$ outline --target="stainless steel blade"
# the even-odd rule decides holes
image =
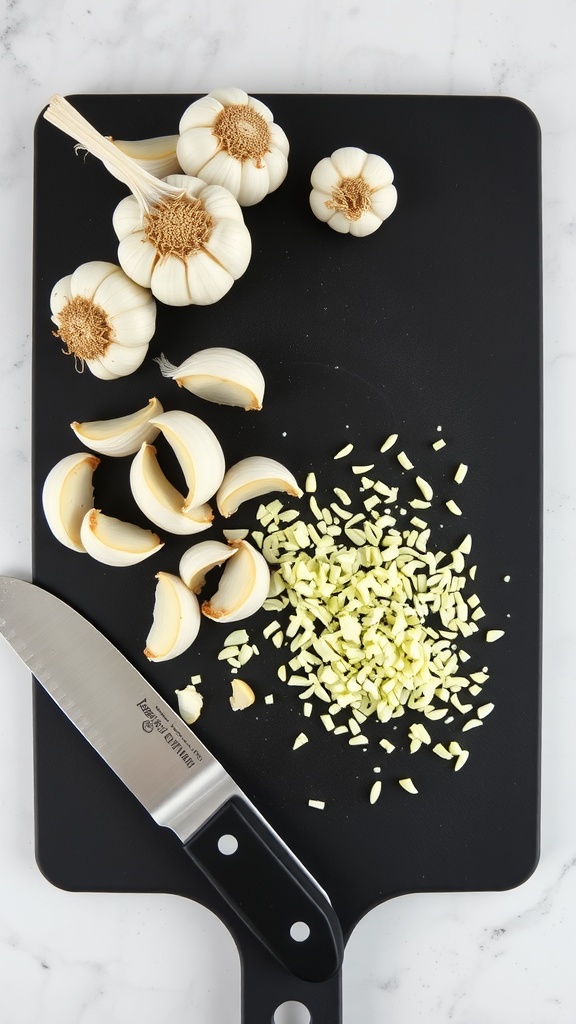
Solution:
[[[171,828],[185,843],[209,816],[232,795],[244,795],[221,764],[128,660],[86,619],[52,594],[20,579],[0,577],[0,630],[19,656],[72,722],[149,812],[157,824]]]

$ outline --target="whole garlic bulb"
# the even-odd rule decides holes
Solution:
[[[265,104],[237,88],[225,88],[215,90],[190,105],[183,114],[179,124],[180,136],[177,146],[177,155],[180,165],[187,174],[197,175],[207,182],[224,186],[231,192],[242,206],[250,206],[259,202],[282,183],[287,174],[289,145],[285,132],[274,122],[272,113]]]
[[[52,318],[58,329],[54,334],[65,343],[67,354],[71,354],[81,369],[86,365],[97,378],[108,380],[128,375],[139,367],[147,354],[149,343],[155,331],[156,304],[149,290],[138,285],[116,264],[100,261],[93,261],[81,265],[70,275],[63,277],[54,285],[50,298]]]
[[[394,210],[397,202],[397,192],[393,183],[393,170],[384,158],[355,147],[344,147],[333,152],[331,156],[322,159],[315,167],[311,176],[312,190],[310,196],[310,206],[316,217],[340,233],[348,233],[360,237],[373,233]]]

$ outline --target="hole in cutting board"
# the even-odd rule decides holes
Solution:
[[[304,921],[298,921],[293,923],[290,929],[290,935],[293,940],[297,942],[304,942],[310,937],[310,928]]]
[[[228,834],[223,834],[218,840],[217,844],[219,852],[226,856],[234,855],[238,848],[238,841],[235,836]]]
[[[274,1014],[273,1020],[273,1024],[310,1024],[311,1019],[311,1015],[307,1007],[299,1001],[286,1001],[278,1006]]]

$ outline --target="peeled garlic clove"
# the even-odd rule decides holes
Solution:
[[[185,688],[175,691],[178,701],[178,707],[179,713],[183,720],[189,725],[193,724],[200,716],[203,705],[203,698],[196,688],[193,684],[188,684]]]
[[[148,660],[155,662],[170,660],[185,652],[195,640],[200,626],[200,612],[197,598],[188,588],[178,576],[160,571],[156,576],[157,582],[152,626],[147,638],[144,653]]]
[[[251,687],[243,680],[236,678],[231,681],[232,691],[232,695],[230,698],[230,704],[233,711],[243,710],[255,703],[255,694]]]
[[[179,135],[169,135],[140,140],[124,140],[110,139],[116,147],[155,177],[163,178],[171,174],[181,173],[181,168],[176,155],[176,148]]]
[[[45,516],[52,533],[62,544],[75,551],[84,552],[85,548],[81,539],[81,525],[87,511],[93,507],[93,474],[101,460],[90,453],[82,452],[67,456],[55,465],[49,473],[44,483],[42,494],[42,503]]]
[[[103,455],[120,457],[136,453],[143,443],[151,443],[159,432],[159,428],[150,425],[150,419],[163,413],[163,408],[158,399],[154,397],[149,401],[147,406],[134,413],[112,419],[82,422],[75,421],[69,424],[76,435],[86,447]]]
[[[183,581],[194,593],[198,594],[204,586],[206,573],[215,567],[220,565],[236,554],[237,549],[219,541],[210,540],[196,543],[182,555],[179,565],[179,574]]]
[[[157,552],[164,546],[159,537],[151,531],[103,514],[100,510],[92,509],[85,514],[81,527],[81,540],[87,553],[100,562],[112,566],[129,566],[139,563]]]
[[[144,443],[132,461],[130,472],[130,482],[132,493],[137,505],[146,517],[159,527],[173,534],[180,535],[191,535],[205,530],[210,527],[213,517],[212,508],[206,503],[194,508],[185,508],[185,498],[168,480],[159,465],[156,456],[156,448],[150,444]]]
[[[190,413],[179,410],[172,410],[152,419],[151,424],[158,427],[173,450],[179,463],[188,487],[188,493],[184,505],[184,511],[194,508],[208,501],[217,491],[223,479],[225,470],[225,461],[221,445],[211,428],[199,418]]]
[[[227,471],[216,496],[218,509],[221,515],[228,517],[236,511],[242,502],[273,491],[281,491],[300,498],[303,493],[293,475],[287,468],[277,461],[268,457],[252,456],[238,462]]]
[[[245,541],[233,541],[230,545],[238,550],[236,556],[227,562],[216,593],[211,599],[202,604],[202,613],[215,621],[228,623],[240,620],[254,614],[262,605],[267,597],[270,584],[270,572],[266,560],[258,550]]]
[[[159,365],[163,376],[171,378],[181,387],[208,401],[223,405],[238,406],[248,410],[261,410],[265,386],[264,378],[257,364],[250,357],[232,348],[216,347],[197,351],[177,367],[171,363],[162,355],[155,360]]]

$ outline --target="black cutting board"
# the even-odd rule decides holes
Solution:
[[[208,308],[158,309],[157,330],[144,366],[129,378],[107,383],[77,372],[50,331],[49,294],[55,281],[89,259],[117,260],[111,213],[126,191],[95,159],[76,155],[71,140],[39,118],[36,133],[34,273],[34,579],[78,608],[105,633],[173,704],[175,690],[201,671],[207,707],[196,730],[327,890],[347,935],[368,909],[391,896],[418,891],[506,889],[525,880],[538,856],[541,567],[541,329],[540,140],[536,118],[522,103],[502,98],[411,96],[263,96],[291,141],[289,174],[280,189],[244,215],[254,243],[250,267],[223,300]],[[81,448],[68,423],[123,414],[142,406],[155,393],[167,408],[186,408],[207,420],[221,439],[228,464],[248,454],[270,454],[287,463],[301,481],[314,468],[324,502],[335,483],[351,488],[351,469],[331,457],[349,440],[355,444],[354,459],[416,498],[412,477],[378,447],[392,431],[442,501],[424,514],[434,530],[430,545],[448,550],[470,532],[478,570],[475,585],[486,613],[478,634],[466,643],[472,669],[490,666],[481,702],[493,701],[495,709],[482,727],[462,735],[439,722],[433,729],[434,741],[457,738],[472,754],[458,775],[428,750],[409,754],[406,716],[393,732],[369,721],[370,747],[364,752],[326,733],[316,714],[306,721],[295,689],[283,687],[276,675],[279,653],[263,640],[248,673],[259,700],[252,710],[234,716],[228,705],[230,675],[215,657],[227,629],[206,622],[192,652],[164,665],[149,665],[142,653],[151,620],[156,571],[175,571],[188,538],[169,538],[161,555],[130,569],[110,569],[62,547],[48,531],[39,500],[46,473],[61,457]],[[275,1000],[276,969],[235,922],[167,830],[158,829],[40,689],[35,695],[36,835],[38,866],[56,885],[74,890],[171,891],[203,902],[230,924],[242,949],[246,969],[244,1019],[268,1010],[263,971]],[[385,156],[395,170],[398,208],[376,233],[364,239],[340,236],[313,218],[308,203],[310,173],[317,160],[346,144]],[[205,403],[162,378],[153,357],[163,352],[175,363],[211,344],[241,348],[258,361],[268,382],[263,412],[250,414]],[[180,115],[194,96],[76,96],[72,102],[104,134],[138,139],[177,131]],[[95,478],[97,506],[111,514],[145,524],[129,493],[127,461],[105,459]],[[255,527],[253,501],[226,525]],[[261,612],[248,624],[256,642],[270,616]],[[504,628],[505,636],[493,646],[484,643],[485,628]],[[397,782],[412,775],[421,792],[410,797]],[[398,748],[388,756],[376,742],[380,735],[392,737]],[[471,467],[461,487],[451,479],[460,461]],[[295,754],[291,742],[303,728],[312,740]],[[384,784],[375,806],[366,797],[376,777]],[[464,515],[452,517],[442,503],[452,496]],[[309,797],[327,801],[323,813],[308,808]],[[327,998],[334,1018],[339,994],[333,985]],[[430,445],[441,436],[447,445],[438,453]]]

